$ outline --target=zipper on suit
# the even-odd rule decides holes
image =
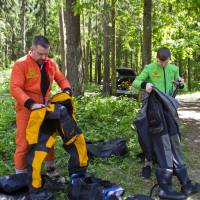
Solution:
[[[166,95],[166,80],[165,67],[163,68],[164,76],[164,81],[165,93]]]
[[[40,85],[43,83],[41,83],[42,81],[42,71],[44,64],[40,64],[39,66],[41,78],[40,82],[41,80]],[[41,87],[41,92],[43,100],[43,104],[45,104],[45,97],[44,97],[42,92],[42,88]]]

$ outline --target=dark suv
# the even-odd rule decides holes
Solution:
[[[125,95],[130,93],[129,90],[129,88],[134,80],[136,76],[136,75],[133,69],[132,68],[122,67],[121,67],[116,69],[117,73],[117,78],[116,82],[117,86],[116,85],[117,89],[117,96],[121,95]]]

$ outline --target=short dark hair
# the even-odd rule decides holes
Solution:
[[[32,42],[32,45],[36,45],[35,46],[39,45],[45,48],[49,48],[50,46],[50,44],[47,38],[41,35],[36,35],[38,36],[35,36]]]
[[[164,61],[171,57],[171,53],[169,49],[166,47],[162,47],[158,49],[157,54],[157,58],[161,60],[162,61]]]

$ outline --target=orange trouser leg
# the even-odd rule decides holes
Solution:
[[[30,110],[29,112],[27,109],[23,109],[21,110],[16,112],[16,123],[17,127],[16,132],[16,148],[14,156],[14,160],[15,168],[19,170],[22,170],[27,168],[28,167],[27,162],[27,155],[29,147],[29,146],[26,139],[26,129],[28,122],[30,114]],[[51,149],[46,158],[46,160],[54,160],[54,151],[55,150]]]
[[[23,109],[23,110],[18,111],[16,114],[16,123],[17,127],[16,132],[16,148],[15,152],[14,157],[15,168],[19,170],[22,170],[27,168],[26,157],[28,150],[28,144],[26,140],[26,129],[30,113],[28,110]]]

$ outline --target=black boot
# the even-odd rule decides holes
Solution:
[[[186,199],[186,195],[181,192],[177,192],[172,190],[172,182],[173,170],[169,169],[164,169],[158,168],[156,171],[156,175],[159,186],[159,196],[161,199],[176,200],[182,200]]]
[[[47,191],[47,190],[41,188],[39,189],[30,189],[29,191],[30,199],[33,200],[56,200],[53,194],[53,193]]]
[[[144,166],[142,169],[142,177],[146,178],[144,179],[149,179],[151,177],[151,173],[152,169],[151,166]]]
[[[193,194],[199,192],[200,192],[200,185],[199,183],[195,183],[193,184],[189,178],[187,171],[187,168],[185,167],[181,167],[183,168],[178,168],[174,170],[174,173],[177,177],[180,182],[181,186],[181,190],[184,194],[188,196],[188,195]]]

